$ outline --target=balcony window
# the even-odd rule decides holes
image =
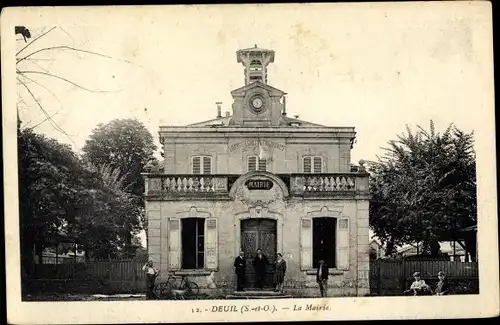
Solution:
[[[208,156],[195,156],[193,157],[192,158],[192,174],[211,174],[212,172],[212,157]]]
[[[306,173],[322,173],[323,171],[323,161],[322,157],[318,156],[307,156],[303,158],[303,172]]]
[[[249,156],[247,161],[248,169],[249,172],[254,171],[267,171],[267,163],[266,159],[259,159],[259,157],[257,156]]]

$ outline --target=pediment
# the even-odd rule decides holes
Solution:
[[[245,96],[246,93],[253,90],[257,88],[265,90],[271,97],[279,97],[284,96],[285,92],[279,89],[273,87],[260,81],[256,81],[249,84],[239,88],[232,91],[231,90],[231,95],[234,97],[241,97]]]

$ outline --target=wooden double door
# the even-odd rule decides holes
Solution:
[[[277,251],[277,224],[276,220],[268,219],[248,219],[241,221],[241,243],[242,249],[245,253],[246,261],[246,267],[245,288],[253,288],[256,284],[256,275],[253,265],[253,261],[256,255],[257,249],[261,249],[263,254],[267,257],[269,263],[266,267],[266,274],[263,283],[265,288],[270,288],[274,287],[275,263]]]

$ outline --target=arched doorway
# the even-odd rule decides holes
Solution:
[[[275,271],[274,262],[276,260],[277,248],[277,221],[272,219],[262,218],[257,218],[253,219],[249,219],[241,220],[241,249],[245,252],[246,262],[246,269],[245,288],[253,288],[255,284],[255,273],[252,262],[256,254],[257,249],[260,248],[269,261],[266,278],[264,282],[264,287],[269,288],[275,287],[273,281]]]

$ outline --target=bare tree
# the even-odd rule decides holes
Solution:
[[[44,58],[39,56],[42,54],[52,54],[64,51],[69,51],[77,54],[81,59],[80,54],[89,55],[126,62],[132,64],[130,61],[117,59],[107,55],[83,49],[78,46],[59,44],[37,48],[33,45],[39,44],[38,41],[57,31],[62,32],[71,37],[62,27],[56,26],[40,32],[35,36],[26,26],[15,26],[15,35],[20,35],[19,41],[24,41],[26,44],[19,49],[16,54],[16,65],[17,81],[21,88],[28,97],[31,103],[37,107],[43,115],[43,119],[35,124],[30,125],[31,121],[27,121],[23,126],[19,116],[19,110],[21,105],[30,106],[19,90],[18,94],[19,98],[18,103],[18,127],[34,129],[46,122],[50,123],[53,128],[66,136],[74,143],[70,136],[58,124],[53,118],[56,115],[63,109],[63,105],[57,95],[45,84],[36,79],[36,76],[48,77],[73,86],[87,92],[100,93],[118,92],[121,90],[107,90],[91,89],[62,75],[51,71],[52,64],[57,61],[53,58]],[[36,92],[31,85],[37,85],[42,88],[56,99],[60,103],[60,108],[54,113],[50,114],[38,98]],[[44,67],[38,62],[50,61],[50,67]]]

